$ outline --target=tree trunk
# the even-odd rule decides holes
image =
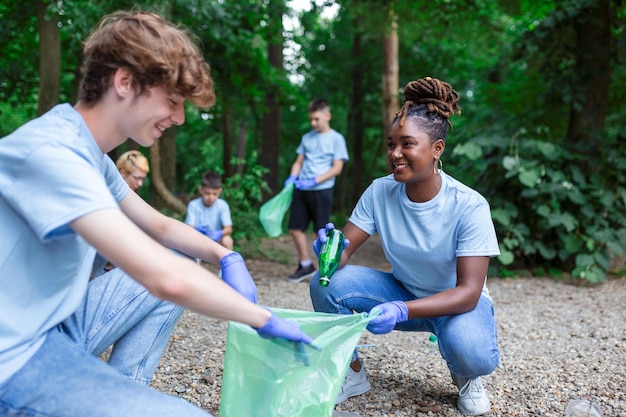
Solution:
[[[61,46],[59,30],[57,25],[58,21],[58,16],[54,14],[48,17],[46,13],[48,2],[42,0],[38,0],[37,5],[40,59],[39,60],[39,95],[38,100],[37,115],[41,115],[51,109],[54,105],[58,104],[59,97],[61,70]]]
[[[384,139],[390,130],[393,118],[398,109],[399,74],[398,51],[397,19],[393,9],[389,8],[388,14],[389,24],[387,32],[383,35],[383,63],[382,86],[382,101],[383,105],[382,114],[382,133]]]
[[[348,144],[351,149],[350,177],[352,187],[349,197],[348,206],[353,208],[363,190],[364,174],[363,141],[365,136],[363,115],[364,89],[363,83],[364,69],[361,63],[362,39],[362,34],[357,32],[353,37],[352,60],[354,63],[351,73],[352,85],[348,118]],[[339,207],[340,212],[344,212],[343,207]],[[349,175],[342,175],[344,179]]]
[[[238,163],[237,161],[234,172],[239,175],[243,174],[244,163],[246,155],[246,147],[248,132],[248,125],[247,121],[240,122],[238,134],[236,154]]]
[[[157,196],[154,206],[159,209],[165,206],[180,214],[186,213],[186,204],[170,191],[172,189],[174,176],[171,171],[174,164],[172,163],[171,156],[172,148],[175,149],[170,143],[175,142],[176,130],[174,126],[165,131],[163,135],[150,149],[150,166],[151,184]],[[163,169],[169,171],[165,174]],[[175,162],[175,151],[173,161]]]
[[[521,7],[520,0],[498,0],[498,2],[503,11],[509,15],[510,16],[519,16],[521,13]]]
[[[233,169],[231,164],[233,143],[233,116],[234,112],[233,105],[233,101],[227,97],[223,97],[222,102],[222,127],[223,149],[223,161],[222,161],[224,172],[223,179],[233,176]]]
[[[263,116],[262,125],[262,130],[261,149],[259,157],[259,163],[270,170],[264,177],[273,194],[278,191],[280,145],[280,134],[281,116],[276,86],[271,86],[266,93],[265,99],[265,103],[267,110]],[[273,33],[268,47],[269,61],[270,65],[276,68],[282,73],[283,71],[283,42],[282,29],[283,31],[282,19],[284,7],[284,0],[269,0],[270,27]]]
[[[584,103],[571,103],[567,139],[575,143],[587,142],[590,155],[595,155],[599,152],[602,142],[599,133],[604,127],[609,94],[610,76],[611,42],[611,27],[610,0],[595,1],[592,6],[580,12],[582,22],[576,26],[577,46],[576,78],[585,93]]]

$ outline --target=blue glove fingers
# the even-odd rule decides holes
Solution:
[[[367,324],[367,329],[374,334],[385,334],[391,332],[395,327],[397,323],[405,321],[408,319],[408,307],[403,301],[394,301],[392,302],[384,303],[377,306],[372,309],[369,314],[376,316]]]
[[[231,252],[223,257],[220,261],[220,266],[222,270],[222,280],[253,303],[257,303],[258,292],[255,284],[249,272],[241,255],[236,252]]]
[[[299,342],[295,343],[295,358],[296,362],[299,362],[306,366],[309,366],[309,361],[308,356],[305,351],[305,346],[303,342]]]
[[[297,323],[283,319],[273,314],[272,314],[267,323],[261,327],[257,329],[257,333],[264,338],[279,338],[294,342],[302,342],[308,344],[312,344],[312,339],[302,331],[300,327]]]
[[[294,183],[297,178],[297,176],[296,175],[290,174],[288,178],[284,181],[284,187],[286,187],[291,184]]]
[[[313,187],[317,185],[317,180],[314,178],[308,178],[310,179],[306,179],[296,180],[294,183],[296,188],[300,190],[308,189]]]
[[[211,230],[207,232],[207,236],[214,241],[219,242],[223,236],[223,231],[221,230]]]
[[[200,226],[198,226],[194,227],[195,230],[205,235],[208,233],[208,230],[206,226],[204,225]]]
[[[313,250],[317,257],[319,257],[322,245],[327,241],[326,230],[325,228],[322,228],[318,230],[318,237],[313,243]]]

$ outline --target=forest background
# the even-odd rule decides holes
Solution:
[[[187,108],[186,124],[168,130],[157,146],[142,150],[151,160],[151,175],[140,192],[151,204],[168,214],[182,219],[188,199],[195,197],[202,172],[213,169],[224,176],[224,197],[232,207],[237,247],[250,256],[261,254],[263,231],[258,221],[258,207],[283,186],[302,134],[309,130],[306,107],[311,98],[324,97],[332,104],[332,127],[345,135],[351,158],[337,182],[333,220],[343,226],[359,196],[373,179],[388,174],[384,156],[386,131],[401,102],[402,87],[412,80],[430,75],[448,82],[461,94],[462,116],[451,119],[454,125],[443,159],[445,171],[483,194],[489,200],[502,252],[490,273],[506,277],[525,269],[534,275],[578,278],[592,282],[604,281],[610,273],[625,274],[620,263],[626,248],[626,132],[622,122],[626,114],[625,7],[621,0],[386,0],[172,0],[168,1],[4,0],[0,6],[0,138],[60,102],[75,103],[80,79],[81,43],[101,17],[115,10],[135,8],[153,11],[187,27],[198,37],[216,82],[217,104],[210,109]],[[130,141],[112,153],[112,157],[137,145]]]

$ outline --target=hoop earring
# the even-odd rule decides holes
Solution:
[[[434,170],[434,174],[438,176],[440,176],[443,169],[443,163],[441,159],[437,159],[435,163]],[[438,168],[437,166],[438,163]]]

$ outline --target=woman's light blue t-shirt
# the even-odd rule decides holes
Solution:
[[[0,140],[0,382],[5,380],[22,366],[36,351],[42,343],[48,330],[59,324],[77,309],[85,293],[96,250],[88,244],[69,227],[71,222],[89,213],[106,208],[116,208],[129,189],[112,160],[101,152],[79,113],[70,104],[62,104],[55,107],[43,116],[32,121]]]
[[[406,193],[406,184],[395,181],[393,175],[375,179],[361,197],[348,220],[369,235],[379,234],[385,255],[392,267],[392,273],[419,299],[456,286],[457,274],[456,267],[457,257],[472,256],[499,256],[499,248],[488,202],[477,192],[442,172],[442,186],[437,195],[429,201],[422,203],[411,202]],[[483,291],[488,295],[486,286]]]

